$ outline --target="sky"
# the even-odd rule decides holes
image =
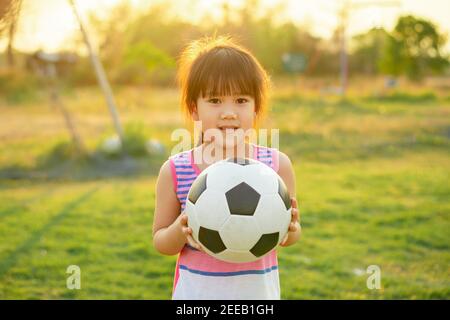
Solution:
[[[450,35],[450,0],[305,0],[259,0],[266,10],[279,6],[284,8],[282,15],[276,18],[283,20],[289,20],[301,26],[306,26],[314,35],[329,39],[339,22],[338,11],[346,1],[350,5],[347,33],[350,36],[364,32],[375,26],[384,27],[389,30],[393,28],[399,15],[411,14],[429,19],[438,25],[441,32]],[[19,23],[15,46],[18,50],[27,51],[33,51],[40,49],[51,52],[62,49],[73,50],[76,45],[73,40],[73,34],[78,32],[78,26],[67,0],[23,0],[23,10]],[[245,0],[178,0],[173,14],[183,19],[198,22],[206,15],[214,19],[220,19],[220,9],[224,1],[232,8],[240,8]],[[75,0],[83,18],[86,23],[88,14],[92,12],[101,17],[105,17],[111,8],[124,0]],[[152,4],[164,0],[129,0],[132,6],[140,10],[144,10]],[[6,42],[3,38],[0,42],[0,51],[6,46]],[[450,40],[446,46],[446,51],[450,53]],[[389,5],[379,5],[384,3]]]

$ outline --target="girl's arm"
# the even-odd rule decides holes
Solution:
[[[288,156],[282,152],[279,152],[279,169],[278,173],[285,183],[290,195],[292,202],[292,217],[291,222],[287,236],[281,244],[281,246],[289,246],[297,242],[300,236],[301,232],[301,227],[299,221],[299,216],[297,207],[296,192],[296,187],[295,174],[293,169],[292,164]]]
[[[180,252],[187,240],[184,230],[186,221],[186,215],[180,215],[180,204],[175,193],[170,165],[170,160],[167,160],[162,166],[159,173],[156,186],[156,201],[153,225],[153,244],[157,251],[166,255],[174,255]]]

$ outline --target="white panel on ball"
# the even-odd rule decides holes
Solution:
[[[253,216],[243,216],[233,215],[229,217],[229,218],[221,228],[219,232],[224,243],[227,249],[238,250],[248,250],[254,246],[260,237],[260,231],[257,225]]]
[[[217,191],[206,189],[201,195],[198,199],[195,205],[195,210],[198,220],[202,226],[209,229],[218,230],[223,225],[230,215],[230,212],[226,200],[225,194]]]
[[[258,164],[252,165],[247,166],[243,173],[243,181],[252,181],[251,186],[260,194],[270,194],[277,193],[278,187],[277,175],[275,171],[266,165],[262,163]]]
[[[286,232],[289,225],[291,219],[290,210],[287,210],[281,198],[278,194],[266,195],[262,195],[257,207],[255,211],[255,223],[257,223],[262,233],[267,234],[267,233],[280,232],[281,238],[280,236],[280,240]],[[277,213],[278,216],[275,218],[273,217],[273,213]]]
[[[222,192],[230,189],[235,186],[244,181],[243,178],[243,171],[241,167],[233,163],[221,162],[220,166],[216,166],[209,171],[208,170],[207,184],[207,188],[218,191]]]

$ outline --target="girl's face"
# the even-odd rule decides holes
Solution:
[[[242,129],[244,133],[248,130],[253,128],[255,117],[255,103],[254,98],[248,95],[230,95],[226,96],[211,96],[199,97],[197,100],[197,107],[193,114],[194,121],[201,121],[202,131],[206,136],[205,140],[209,140],[207,130],[212,129],[218,129],[217,133],[221,132],[222,139],[215,139],[214,142],[218,147],[222,147],[226,149],[231,148],[242,142],[242,139],[227,139],[226,136],[234,135],[234,130],[238,129]],[[238,137],[243,135],[236,135]]]

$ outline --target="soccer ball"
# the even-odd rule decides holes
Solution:
[[[186,202],[185,212],[188,217],[188,225],[192,228],[194,240],[198,242],[208,254],[218,259],[229,262],[249,262],[259,259],[276,247],[286,235],[291,218],[291,202],[288,191],[283,181],[274,170],[263,163],[252,159],[230,158],[211,165],[202,172],[195,180],[190,188]]]

